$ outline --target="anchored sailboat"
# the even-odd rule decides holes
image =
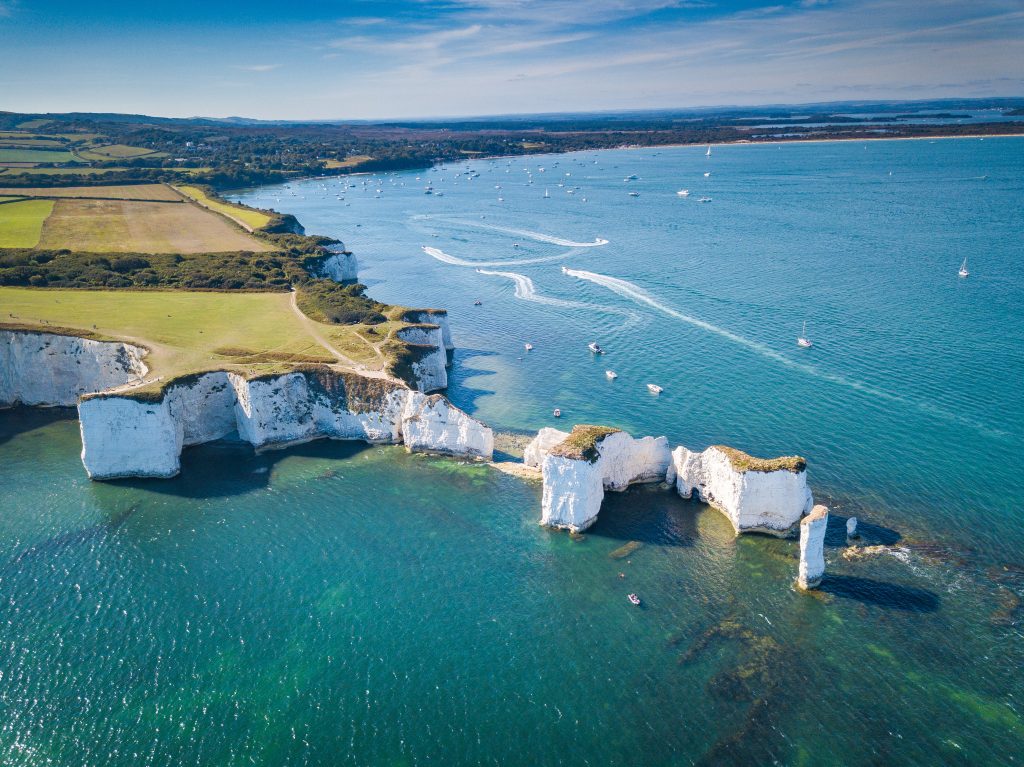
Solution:
[[[803,324],[803,329],[800,337],[798,337],[797,342],[798,346],[805,348],[810,348],[813,344],[807,336],[806,329],[806,320]]]
[[[711,145],[708,145],[706,153],[706,156],[709,157],[711,156]]]
[[[967,266],[967,259],[966,256],[958,272],[959,277],[964,278],[969,277],[969,272]]]

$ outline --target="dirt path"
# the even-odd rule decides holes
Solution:
[[[304,314],[297,305],[297,292],[292,289],[290,297],[290,304],[293,311],[312,338],[326,350],[336,357],[340,364],[358,372],[362,375],[369,377],[390,380],[395,380],[381,370],[374,370],[348,357],[335,348],[318,330],[315,322]],[[379,356],[379,351],[375,349]]]

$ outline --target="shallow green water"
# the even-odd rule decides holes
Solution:
[[[81,470],[77,422],[61,411],[0,411],[0,763],[17,765],[740,764],[830,765],[1015,764],[1024,750],[1022,487],[1015,459],[1024,451],[1021,389],[1024,281],[1019,253],[1024,141],[1008,140],[716,148],[711,178],[697,149],[602,153],[530,160],[534,184],[526,184],[521,161],[473,163],[482,177],[456,185],[451,170],[428,173],[443,197],[426,196],[411,172],[343,192],[336,180],[257,190],[244,198],[296,213],[310,231],[338,235],[359,255],[371,294],[384,300],[449,307],[458,350],[451,397],[502,429],[529,430],[551,423],[551,406],[562,406],[565,422],[605,422],[698,447],[725,440],[762,454],[800,451],[808,457],[814,494],[835,512],[827,541],[828,577],[816,597],[793,592],[797,544],[758,537],[735,540],[723,515],[652,485],[608,496],[599,523],[580,540],[538,528],[540,488],[483,467],[381,447],[324,442],[258,455],[227,442],[186,450],[181,477],[171,481],[90,483]],[[866,544],[889,544],[888,554],[845,560],[843,521],[857,513]],[[424,254],[421,245],[532,279],[533,290]],[[580,181],[575,197],[549,181],[552,198],[542,198],[539,166]],[[634,294],[561,274],[562,266],[628,281]],[[816,346],[803,355],[792,343],[805,316]],[[714,200],[703,206],[674,193],[706,183]],[[537,233],[580,244],[604,236],[609,245],[582,249],[535,238]],[[972,277],[961,283],[954,275],[964,252],[971,255]],[[596,336],[610,353],[595,361],[584,348]],[[656,400],[641,385],[652,377],[667,388]],[[523,360],[524,339],[538,347]]]

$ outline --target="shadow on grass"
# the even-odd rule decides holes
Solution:
[[[820,591],[845,599],[849,599],[884,608],[923,613],[937,611],[940,605],[940,598],[934,593],[924,589],[899,585],[855,576],[839,575],[826,575],[819,588]]]

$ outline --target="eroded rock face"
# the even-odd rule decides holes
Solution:
[[[358,263],[355,255],[345,251],[343,245],[331,247],[332,255],[328,257],[320,264],[317,276],[328,278],[338,282],[349,282],[358,280]]]
[[[525,465],[536,468],[541,468],[544,460],[552,448],[564,441],[570,433],[548,427],[544,427],[539,431],[534,439],[525,447],[523,459]]]
[[[181,447],[213,440],[232,434],[260,449],[323,438],[399,444],[404,443],[409,450],[490,459],[493,449],[493,431],[438,395],[428,396],[388,381],[372,379],[322,368],[248,380],[233,373],[215,372],[189,377],[168,385],[162,396],[149,403],[128,395],[96,395],[83,399],[79,406],[83,443],[83,461],[91,479],[106,479],[120,477],[168,477],[178,473]]]
[[[455,349],[452,339],[447,311],[443,309],[423,309],[419,310],[411,310],[405,313],[406,320],[413,323],[428,324],[433,324],[439,326],[442,332],[443,345],[446,351],[451,351]]]
[[[82,394],[98,391],[141,381],[148,371],[143,361],[144,349],[124,343],[96,341],[77,337],[46,333],[0,330],[0,407],[20,405],[74,406]]]
[[[824,541],[828,520],[829,512],[828,508],[822,505],[816,505],[809,514],[800,521],[800,559],[797,585],[804,590],[813,588],[819,585],[825,572],[824,549]]]
[[[727,454],[714,446],[698,453],[679,446],[672,454],[672,468],[668,474],[670,482],[674,476],[677,491],[682,497],[689,498],[696,492],[700,500],[720,510],[728,516],[737,534],[747,532],[758,532],[776,535],[788,535],[803,516],[811,510],[813,503],[811,492],[806,483],[806,470],[796,472],[784,469],[769,472],[736,469]]]
[[[413,374],[419,391],[424,393],[441,390],[447,388],[447,356],[441,327],[435,324],[425,324],[406,327],[396,331],[396,337],[419,351],[419,358],[412,363]]]
[[[565,434],[552,429],[537,438],[528,449],[535,458],[544,453],[542,461],[543,491],[541,524],[550,527],[561,528],[576,532],[586,529],[596,521],[603,499],[605,490],[622,491],[632,484],[648,482],[659,482],[663,480],[671,460],[671,454],[665,437],[635,439],[625,432],[613,432],[596,441],[596,459],[572,458],[550,453],[561,442],[549,444],[557,434]]]

